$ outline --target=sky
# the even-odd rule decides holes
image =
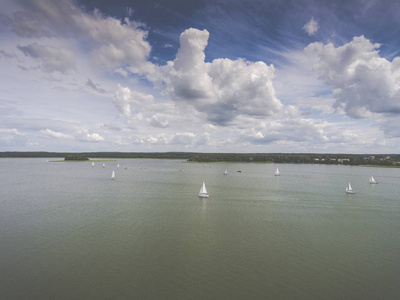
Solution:
[[[0,151],[45,151],[68,152],[112,151],[123,152],[159,152],[176,151],[199,152],[325,153],[400,153],[400,2],[388,0],[202,0],[198,1],[184,0],[0,0]]]

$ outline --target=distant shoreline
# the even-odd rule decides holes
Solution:
[[[115,159],[99,159],[91,160],[93,159],[85,160],[67,160],[64,159],[60,160],[51,160],[47,162],[112,162],[117,160]],[[36,158],[38,157],[34,157],[32,158]],[[17,158],[16,156],[15,158]]]
[[[113,160],[118,159],[174,159],[185,160],[188,162],[211,163],[216,162],[236,162],[259,163],[283,163],[306,164],[343,165],[370,166],[395,167],[400,167],[400,154],[328,154],[306,153],[210,153],[188,152],[81,152],[77,153],[61,152],[27,152],[10,151],[6,152],[0,152],[0,158],[64,158],[69,155],[84,155],[92,160],[99,159]]]
[[[360,167],[375,167],[390,168],[400,168],[400,165],[387,166],[383,165],[357,165]]]

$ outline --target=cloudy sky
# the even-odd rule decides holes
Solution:
[[[400,153],[400,2],[388,0],[248,0],[112,0],[0,0],[0,151],[153,151],[244,152],[382,153]]]

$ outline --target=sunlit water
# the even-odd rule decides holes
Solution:
[[[105,163],[105,169],[99,161],[92,168],[89,162],[48,162],[44,159],[0,159],[0,299],[397,299],[400,294],[400,169],[313,165],[216,163],[212,164],[185,163],[178,160],[119,160]],[[204,180],[211,198],[201,200],[197,195]],[[350,181],[357,194],[345,195],[345,186]],[[367,182],[371,174],[381,183],[372,186]],[[281,173],[279,177],[273,176],[277,165]],[[116,171],[116,180],[110,180],[112,170]],[[229,175],[222,175],[227,167]]]

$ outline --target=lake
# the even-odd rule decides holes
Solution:
[[[236,163],[188,163],[177,160],[123,159],[96,163],[93,168],[90,162],[48,162],[44,159],[3,159],[0,164],[0,299],[396,299],[400,293],[400,169],[326,165],[316,165]],[[210,199],[198,198],[203,180],[206,184]],[[357,194],[347,195],[344,190],[349,181]],[[372,185],[367,181],[372,174],[380,184]],[[282,176],[273,176],[277,166]],[[113,169],[116,174],[116,180],[110,180]],[[226,177],[222,174],[226,168],[229,173]]]

